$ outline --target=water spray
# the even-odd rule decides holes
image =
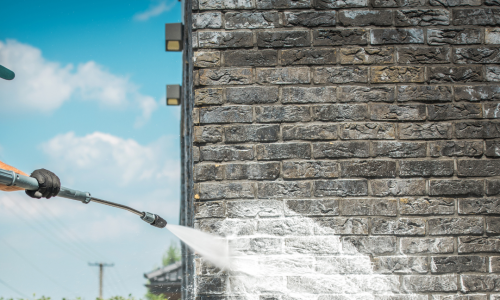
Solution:
[[[142,212],[127,206],[120,204],[92,197],[89,192],[84,192],[64,187],[61,187],[60,192],[56,196],[83,202],[81,203],[87,204],[90,202],[94,202],[126,210],[139,216],[144,221],[156,227],[161,228],[166,227],[167,223],[164,219],[157,215],[149,212]],[[38,181],[34,178],[15,173],[15,172],[6,170],[0,168],[0,184],[3,184],[7,186],[13,186],[28,190],[39,190]]]

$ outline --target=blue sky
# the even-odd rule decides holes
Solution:
[[[13,81],[0,80],[0,160],[28,173],[42,167],[54,171],[65,186],[90,192],[97,197],[130,205],[138,209],[158,213],[172,223],[178,223],[180,188],[180,143],[179,134],[180,108],[165,106],[165,84],[181,84],[182,72],[181,53],[165,53],[164,48],[164,23],[181,22],[181,3],[175,0],[141,1],[112,0],[100,1],[1,1],[0,36],[0,63],[17,73]],[[93,300],[98,294],[98,268],[88,266],[88,261],[114,263],[114,267],[105,269],[104,296],[125,295],[143,296],[145,292],[143,274],[160,265],[162,255],[172,241],[179,242],[166,230],[160,230],[148,225],[132,214],[97,204],[85,204],[60,198],[37,200],[29,198],[23,192],[0,193],[0,297],[21,297],[16,291],[31,298],[34,293],[58,299],[80,297]]]

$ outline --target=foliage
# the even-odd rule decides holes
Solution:
[[[168,298],[166,298],[163,294],[159,295],[157,295],[153,294],[148,291],[148,292],[145,296],[146,300],[168,300]]]
[[[162,261],[163,266],[166,266],[181,260],[181,252],[179,247],[178,244],[173,241],[172,241],[169,247],[163,256]]]

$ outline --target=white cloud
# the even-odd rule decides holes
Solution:
[[[130,106],[137,107],[142,111],[136,122],[138,126],[143,125],[149,118],[154,110],[158,108],[157,102],[150,96],[141,94],[137,85],[130,81],[128,77],[113,74],[92,60],[74,67],[71,63],[64,66],[59,63],[46,60],[42,55],[41,49],[12,40],[8,40],[4,42],[0,41],[0,63],[16,72],[16,77],[13,81],[0,80],[0,104],[3,108],[0,113],[25,112],[29,111],[46,113],[56,110],[65,102],[70,100],[75,96],[79,96],[85,100],[95,101],[104,106],[119,108]]]
[[[143,12],[138,13],[134,15],[134,20],[141,21],[145,21],[153,17],[159,16],[161,14],[165,12],[169,11],[175,6],[176,2],[175,0],[173,1],[162,1],[158,2],[155,6],[151,5],[149,9],[148,9]]]

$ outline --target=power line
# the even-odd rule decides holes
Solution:
[[[25,298],[29,298],[29,297],[20,292],[16,289],[11,286],[1,279],[0,278],[0,283],[1,283],[5,286],[19,295]]]

